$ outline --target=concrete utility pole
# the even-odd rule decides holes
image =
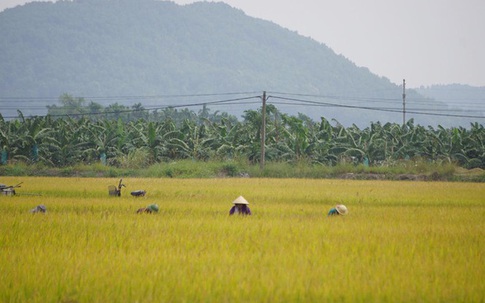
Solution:
[[[403,105],[403,126],[404,126],[406,122],[405,113],[406,113],[405,102],[406,95],[405,90],[405,79],[403,79],[403,91],[402,95]]]
[[[261,154],[260,165],[260,169],[264,169],[265,159],[265,146],[266,126],[266,91],[263,92],[262,101],[262,116],[261,135]]]

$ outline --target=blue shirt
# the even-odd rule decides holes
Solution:
[[[340,215],[338,212],[336,208],[331,208],[333,209],[329,209],[331,210],[329,211],[327,216]]]

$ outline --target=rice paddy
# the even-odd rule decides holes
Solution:
[[[10,184],[23,183],[16,196],[0,196],[0,302],[485,302],[485,184],[473,183],[279,179],[125,179],[121,197],[108,197],[108,185],[117,185],[119,179],[87,178],[2,177],[0,183]],[[228,216],[231,202],[241,194],[249,201],[253,216]],[[328,210],[339,203],[345,204],[349,210],[348,216],[326,217]],[[161,211],[153,214],[136,214],[136,209],[157,203]],[[47,206],[47,214],[30,213],[31,209],[40,204]],[[141,189],[148,191],[146,197],[134,198],[128,193]]]

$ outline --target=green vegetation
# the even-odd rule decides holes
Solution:
[[[246,162],[224,162],[182,160],[164,163],[157,163],[141,169],[109,167],[101,164],[85,165],[77,165],[72,167],[58,168],[47,167],[42,165],[26,165],[22,163],[0,166],[0,175],[21,177],[30,176],[88,177],[119,177],[180,178],[178,179],[195,178],[283,178],[334,179],[388,180],[443,181],[460,181],[485,182],[485,171],[481,169],[466,169],[450,164],[437,164],[419,161],[404,161],[391,166],[368,167],[363,165],[341,164],[334,166],[312,165],[305,163],[296,164],[277,162],[268,162],[262,171],[259,164],[250,164]]]
[[[0,261],[0,302],[347,302],[484,302],[485,294],[483,255],[485,248],[485,206],[483,202],[485,186],[474,183],[361,181],[349,180],[242,179],[157,179],[127,178],[122,181],[127,185],[121,197],[108,197],[107,186],[118,182],[117,178],[54,178],[26,177],[14,197],[0,196]],[[249,217],[228,217],[231,202],[241,194],[249,201],[253,215]],[[344,203],[349,209],[348,216],[326,217],[327,211],[338,203]],[[136,214],[136,209],[157,203],[161,210],[156,214]],[[30,214],[29,210],[42,203],[47,207],[47,214]],[[143,198],[132,198],[127,192],[143,188],[148,194]],[[15,184],[19,179],[2,177],[2,183]]]
[[[392,175],[384,178],[393,178],[397,175],[408,174],[422,175],[421,179],[453,180],[455,166],[467,169],[485,169],[485,127],[477,123],[471,125],[470,129],[418,126],[410,119],[405,125],[373,123],[362,130],[356,126],[345,127],[338,123],[332,125],[324,117],[317,123],[305,115],[291,116],[280,112],[271,104],[266,108],[265,169],[260,172],[262,111],[247,110],[241,122],[226,113],[212,113],[206,107],[198,113],[187,110],[168,109],[160,112],[146,113],[146,119],[130,119],[130,113],[121,113],[117,120],[101,119],[97,116],[57,119],[53,116],[25,118],[21,114],[19,119],[6,121],[0,116],[1,171],[5,174],[49,175],[56,168],[66,175],[99,174],[105,176],[128,174],[147,176],[192,177],[236,176],[247,173],[251,176],[282,177],[334,177],[347,173],[372,175]],[[353,178],[361,176],[346,175]]]

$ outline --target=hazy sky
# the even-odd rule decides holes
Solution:
[[[481,0],[297,0],[222,0],[228,4],[244,11],[247,15],[271,21],[281,26],[326,44],[338,54],[341,54],[359,66],[366,66],[375,74],[389,78],[393,82],[400,85],[405,78],[408,87],[418,87],[422,85],[459,83],[485,87],[485,1]],[[28,2],[35,0],[0,0],[0,10]],[[176,3],[183,4],[195,2],[194,0],[175,0]]]

